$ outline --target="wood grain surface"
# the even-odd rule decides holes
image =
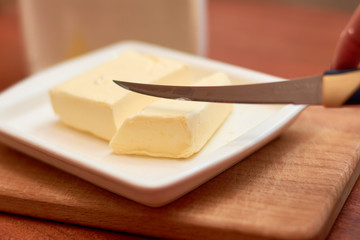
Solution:
[[[149,208],[125,199],[33,159],[4,146],[0,147],[0,155],[8,157],[0,162],[0,210],[7,212],[71,223],[164,238],[209,239],[248,237],[252,239],[270,238],[293,239],[323,239],[327,234],[359,173],[360,135],[360,127],[353,121],[360,113],[357,109],[346,109],[326,110],[320,107],[312,107],[302,114],[296,123],[279,138],[242,162],[197,189],[171,204],[161,208]],[[324,122],[327,118],[333,120]]]
[[[27,239],[86,239],[90,238],[101,239],[143,239],[139,235],[170,238],[197,238],[218,239],[246,237],[251,239],[270,238],[324,239],[336,218],[359,173],[360,137],[360,108],[326,109],[319,107],[311,107],[304,111],[295,123],[280,137],[232,168],[173,203],[161,208],[148,208],[117,196],[0,144],[0,211],[88,226],[84,227],[8,214],[0,214],[0,235],[4,238]],[[351,13],[292,5],[251,1],[211,0],[209,4],[209,57],[215,59],[284,77],[293,77],[318,73],[327,68],[339,33],[349,17]],[[339,216],[328,239],[356,239],[360,234],[359,226],[360,216],[360,187],[358,183]],[[13,41],[5,42],[15,50],[9,64],[17,68],[6,68],[7,80],[0,82],[2,89],[25,74],[20,38],[16,29],[15,14],[10,12],[7,18],[0,17],[0,30],[14,35]],[[133,235],[90,228],[97,227],[138,234]],[[9,21],[14,24],[9,30],[5,27]]]

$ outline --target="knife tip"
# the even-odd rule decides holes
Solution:
[[[130,88],[127,84],[126,82],[121,81],[117,80],[113,80],[113,82],[117,84],[119,86],[127,90],[130,90]]]

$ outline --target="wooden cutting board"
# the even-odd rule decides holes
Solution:
[[[273,238],[292,239],[324,239],[336,218],[360,172],[360,108],[326,109],[319,107],[310,107],[304,111],[293,125],[277,139],[236,165],[195,190],[167,206],[159,208],[146,207],[101,189],[74,176],[70,175],[0,144],[0,211],[54,220],[163,238],[196,239],[238,239],[242,237],[250,239],[269,239]]]

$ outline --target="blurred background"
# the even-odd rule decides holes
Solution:
[[[340,0],[342,1],[336,0],[270,0],[268,1],[276,2],[280,2],[289,4],[304,5],[318,7],[331,8],[336,9],[340,9],[349,11],[353,11],[359,3],[359,1],[357,0]]]
[[[146,41],[192,53],[206,56],[218,60],[283,77],[293,77],[299,73],[312,74],[327,68],[332,55],[331,51],[341,30],[358,4],[357,0],[236,0],[150,0],[129,0],[117,1],[116,7],[110,4],[111,0],[103,1],[70,0],[58,1],[36,0],[0,0],[0,89],[3,89],[33,73],[59,62],[125,39]],[[326,34],[317,35],[317,29],[327,28]],[[294,22],[303,26],[301,30],[291,28]],[[270,57],[277,54],[277,63],[272,65]],[[304,34],[312,35],[311,42],[302,38]],[[318,49],[315,54],[310,46],[317,45]],[[302,57],[298,57],[300,52]]]

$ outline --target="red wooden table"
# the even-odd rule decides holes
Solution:
[[[265,1],[253,1],[209,0],[208,15],[209,58],[218,60],[286,78],[317,74],[328,68],[339,33],[349,19],[351,13],[342,11],[304,6],[273,3],[269,3]],[[84,227],[13,215],[5,213],[0,213],[0,238],[29,239],[48,238],[55,239],[86,239],[90,238],[99,239],[140,239],[144,237],[127,234]],[[0,7],[0,89],[4,89],[27,75],[25,60],[16,6]],[[360,234],[360,185],[359,180],[345,204],[327,239],[357,239]]]

